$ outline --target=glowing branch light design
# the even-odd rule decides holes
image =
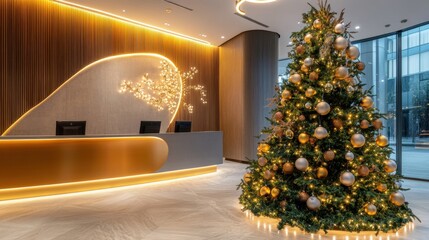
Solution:
[[[236,12],[242,15],[245,15],[245,12],[241,10],[241,6],[244,2],[257,3],[268,3],[276,1],[277,0],[236,0]]]
[[[188,95],[191,90],[197,91],[200,95],[200,99],[203,104],[207,103],[206,97],[207,93],[203,85],[191,85],[190,82],[198,71],[195,67],[191,67],[190,71],[182,73],[176,69],[173,69],[167,61],[162,60],[160,68],[161,68],[160,79],[159,81],[152,81],[147,73],[141,77],[141,80],[135,83],[128,80],[123,80],[120,86],[119,93],[123,93],[128,92],[133,94],[136,98],[141,100],[154,107],[159,111],[166,109],[171,113],[174,113],[178,105],[182,101],[184,106],[188,111],[189,113],[193,113],[194,106],[192,104],[185,102],[184,97]],[[181,77],[182,81],[179,81]]]

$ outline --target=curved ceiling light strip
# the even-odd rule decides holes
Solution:
[[[277,0],[236,0],[236,12],[242,15],[245,15],[245,12],[240,8],[241,6],[244,2],[257,3],[268,3],[276,1]]]

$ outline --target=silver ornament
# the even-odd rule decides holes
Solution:
[[[355,88],[353,86],[349,85],[348,85],[346,89],[349,94],[353,93],[355,90]]]
[[[350,47],[346,49],[346,54],[347,58],[352,59],[350,60],[355,60],[359,58],[360,54],[360,53],[359,49],[355,46],[350,46]]]
[[[306,67],[310,67],[313,63],[313,59],[310,57],[308,57],[304,59],[304,64]]]
[[[319,209],[321,205],[321,204],[320,200],[316,197],[314,196],[312,196],[308,198],[306,202],[307,206],[309,209],[314,211]]]
[[[333,89],[333,85],[330,83],[326,83],[324,87],[326,93],[327,92],[328,93],[332,91]]]
[[[337,68],[335,72],[335,77],[339,79],[346,79],[344,78],[348,77],[349,73],[347,68],[343,66],[341,66]]]
[[[294,73],[296,74],[292,74],[289,78],[289,81],[295,84],[297,84],[301,82],[301,75],[297,73]]]
[[[305,108],[310,109],[312,108],[312,104],[310,102],[306,102],[308,103],[305,103]]]
[[[285,135],[288,139],[292,139],[294,136],[294,132],[292,130],[288,129],[285,131]]]
[[[335,43],[334,45],[335,49],[340,51],[346,49],[348,45],[348,42],[346,38],[340,36],[336,38]]]
[[[335,26],[334,31],[334,32],[340,34],[344,33],[345,29],[345,25],[343,23],[339,23]]]
[[[309,164],[307,160],[308,159],[306,159],[302,157],[298,158],[295,162],[295,166],[298,170],[303,171],[304,171],[308,168]]]
[[[314,132],[314,136],[318,139],[322,139],[328,136],[328,132],[327,131],[324,127],[320,126],[316,128]]]
[[[399,206],[403,205],[405,203],[405,199],[404,195],[400,192],[395,192],[390,195],[390,200],[394,205]]]
[[[320,29],[322,26],[322,21],[321,23],[320,19],[316,19],[313,23],[313,27],[317,29]]]
[[[327,102],[323,101],[321,102],[319,102],[316,106],[316,110],[319,114],[323,116],[323,115],[327,115],[330,111],[330,106]]]
[[[340,181],[343,185],[348,186],[352,186],[355,181],[355,177],[351,172],[347,171],[346,171],[342,173],[340,177]]]
[[[361,134],[360,134],[356,133],[358,134],[353,134],[350,141],[351,141],[352,144],[354,148],[358,148],[362,147],[365,143],[365,137]]]
[[[384,169],[387,173],[391,173],[396,171],[397,167],[397,165],[395,161],[393,160],[389,159],[384,161]]]
[[[354,158],[354,154],[352,152],[348,151],[345,155],[345,159],[349,161],[352,161]]]

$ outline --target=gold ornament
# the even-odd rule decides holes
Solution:
[[[305,92],[305,96],[309,98],[314,96],[316,93],[316,91],[312,88],[308,88]]]
[[[340,51],[346,49],[348,45],[348,43],[347,39],[344,39],[346,38],[339,36],[341,37],[337,37],[335,41],[335,46],[334,44],[335,49]]]
[[[323,116],[323,115],[327,115],[330,111],[330,106],[327,102],[323,101],[321,102],[319,102],[316,106],[316,110],[319,114]]]
[[[298,158],[295,162],[295,166],[298,170],[303,171],[304,171],[308,168],[309,164],[307,160],[308,159],[306,159],[302,157]]]
[[[328,150],[323,153],[324,158],[326,161],[330,161],[334,159],[335,158],[335,154],[334,151],[330,150]]]
[[[345,25],[343,23],[339,23],[335,26],[334,31],[335,33],[340,34],[344,33],[345,29]]]
[[[276,125],[273,129],[273,131],[277,137],[281,137],[283,135],[283,131],[281,127],[277,126]]]
[[[313,59],[310,57],[308,57],[304,59],[304,65],[307,67],[309,67],[313,65]]]
[[[319,76],[318,73],[313,71],[313,72],[310,73],[309,78],[310,80],[314,81],[318,80]]]
[[[301,121],[304,121],[305,120],[305,116],[303,115],[301,115],[297,118]]]
[[[353,134],[350,141],[354,148],[358,148],[362,147],[365,143],[365,137],[361,134],[355,133],[357,134]]]
[[[305,73],[308,73],[309,69],[308,67],[303,64],[301,67],[301,71]]]
[[[362,62],[358,62],[356,63],[356,67],[359,71],[363,71],[365,68],[365,64]]]
[[[300,45],[296,47],[296,53],[299,54],[303,54],[305,51],[305,47],[302,45]]]
[[[310,44],[313,37],[310,33],[309,33],[305,35],[304,40],[307,44]]]
[[[403,205],[405,203],[405,199],[404,195],[400,192],[395,192],[390,194],[390,200],[394,205],[399,206]]]
[[[362,129],[366,129],[369,128],[370,123],[369,122],[369,121],[365,119],[360,122],[360,126]]]
[[[301,191],[298,196],[299,200],[302,202],[306,202],[310,196],[304,191]]]
[[[343,127],[343,123],[341,119],[333,119],[332,123],[333,122],[334,127],[339,129]]]
[[[265,157],[260,157],[258,160],[258,164],[262,167],[266,165],[268,161]]]
[[[328,176],[328,170],[324,167],[320,167],[317,169],[317,173],[316,174],[318,179],[324,178]]]
[[[387,173],[391,173],[396,171],[397,169],[397,165],[395,161],[390,159],[386,160],[384,160],[384,169]]]
[[[265,186],[264,186],[262,187],[261,187],[259,192],[261,196],[264,196],[270,194],[271,191],[269,187]]]
[[[299,84],[301,81],[301,75],[297,73],[294,73],[296,74],[292,74],[289,78],[289,81],[295,84]]]
[[[319,209],[321,205],[321,203],[319,199],[316,197],[312,196],[307,199],[306,204],[309,209],[314,211]]]
[[[352,152],[348,151],[345,156],[346,160],[351,161],[354,159],[354,154]]]
[[[270,150],[270,146],[269,145],[265,143],[261,143],[260,145],[259,143],[258,150],[260,152],[265,153],[269,151]]]
[[[383,124],[381,120],[379,119],[375,119],[377,120],[374,120],[372,124],[374,128],[378,130],[379,129],[383,127]]]
[[[294,136],[294,134],[292,130],[288,129],[285,131],[285,135],[288,139],[292,139]]]
[[[273,170],[276,171],[278,170],[278,167],[275,163],[273,166]]]
[[[360,52],[358,48],[355,46],[350,46],[350,47],[346,49],[346,54],[347,58],[352,59],[350,60],[355,60],[360,56]]]
[[[385,192],[387,189],[387,185],[385,184],[379,183],[377,186],[377,190],[381,192]]]
[[[269,180],[273,177],[274,174],[270,170],[266,170],[264,173],[264,179]]]
[[[286,162],[283,166],[282,168],[284,173],[287,174],[292,174],[294,169],[294,165],[292,163],[288,162]]]
[[[372,204],[367,204],[365,207],[365,211],[368,215],[372,216],[376,214],[377,210],[376,206]]]
[[[292,93],[288,90],[284,89],[286,90],[283,90],[282,95],[282,99],[288,100],[292,98]]]
[[[249,173],[245,173],[243,178],[246,183],[250,182],[251,180],[251,174]]]
[[[285,208],[287,204],[288,203],[284,200],[280,202],[280,206],[281,208]]]
[[[362,177],[365,177],[369,175],[369,168],[367,166],[363,165],[361,165],[358,169],[358,175]]]
[[[376,140],[376,144],[381,147],[384,147],[388,145],[388,141],[387,137],[383,136],[385,135],[380,135],[378,136],[377,136]]]
[[[280,105],[284,107],[285,105],[286,107],[286,99],[283,99],[282,97],[280,104]]]
[[[320,19],[316,19],[313,23],[313,27],[317,29],[323,28],[322,27],[322,21],[321,23]]]
[[[328,93],[332,91],[334,87],[333,86],[331,83],[326,83],[324,87],[325,92],[329,92]]]
[[[336,78],[340,79],[344,79],[348,77],[349,75],[348,69],[346,67],[342,66],[341,66],[337,68],[336,67],[335,76]]]
[[[308,142],[309,140],[309,135],[305,133],[301,133],[300,135],[299,133],[298,139],[301,144],[304,144]]]
[[[279,195],[280,191],[278,188],[274,188],[271,190],[271,194],[272,198],[275,198]]]
[[[322,139],[328,136],[328,132],[327,131],[324,127],[320,126],[316,128],[314,132],[314,136],[318,139]]]
[[[348,187],[353,185],[355,181],[355,177],[351,172],[347,171],[346,171],[342,173],[340,177],[340,181],[343,185],[348,186]]]
[[[282,120],[283,116],[284,115],[280,112],[276,112],[274,115],[274,119],[277,121],[278,121]]]
[[[364,109],[368,109],[372,107],[373,105],[373,101],[371,97],[367,96],[363,97],[360,104]]]

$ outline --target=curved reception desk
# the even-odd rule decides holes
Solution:
[[[6,200],[92,190],[152,182],[202,174],[216,171],[216,165],[222,163],[222,132],[192,132],[186,133],[145,135],[131,136],[93,136],[71,137],[0,137],[0,200]]]

